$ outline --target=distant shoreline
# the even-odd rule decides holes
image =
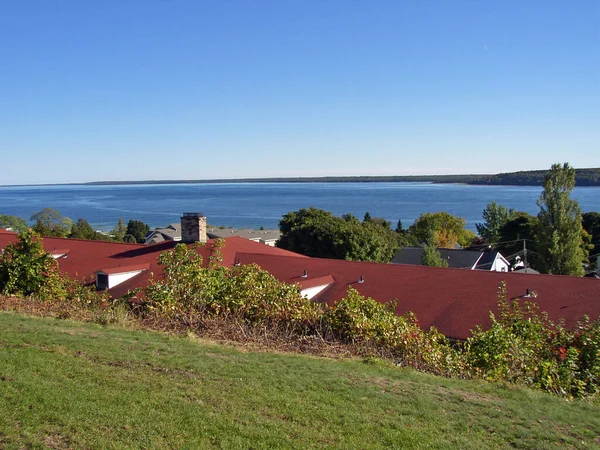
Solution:
[[[495,174],[430,175],[377,176],[335,176],[313,177],[283,177],[208,179],[186,180],[99,181],[76,183],[58,183],[11,185],[4,185],[0,187],[37,186],[78,186],[129,185],[138,185],[195,184],[253,183],[348,183],[352,182],[369,183],[404,182],[420,182],[438,184],[496,185],[513,186],[542,186],[546,170],[535,170]],[[585,168],[576,170],[576,185],[580,187],[589,186],[600,186],[600,168]]]

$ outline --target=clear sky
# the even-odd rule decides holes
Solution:
[[[162,0],[21,0],[0,2],[0,184],[52,183],[109,180],[188,179],[243,177],[484,173],[549,168],[552,163],[568,161],[575,167],[600,167],[600,1],[468,0],[283,0]]]

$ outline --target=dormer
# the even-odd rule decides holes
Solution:
[[[96,288],[99,290],[110,289],[149,269],[150,265],[151,264],[147,263],[143,264],[125,266],[121,266],[102,269],[96,272]]]
[[[70,249],[53,249],[50,253],[52,257],[52,258],[56,259],[63,258],[67,258],[67,256],[70,251]]]

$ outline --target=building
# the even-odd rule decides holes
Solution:
[[[447,261],[450,268],[504,272],[510,271],[510,263],[498,251],[485,251],[439,248],[438,251],[442,259]],[[404,247],[395,254],[391,261],[394,264],[422,265],[423,247]]]
[[[465,339],[470,335],[470,330],[479,324],[485,326],[490,324],[490,311],[496,311],[499,285],[506,282],[508,299],[534,300],[552,321],[564,319],[566,327],[574,327],[585,314],[594,319],[600,317],[600,283],[597,279],[549,275],[532,275],[484,270],[467,270],[398,264],[390,264],[311,258],[235,236],[224,238],[221,264],[229,267],[242,264],[257,264],[283,282],[297,285],[301,293],[314,301],[332,305],[346,296],[349,288],[354,288],[361,294],[382,302],[394,301],[396,314],[415,313],[421,326],[426,329],[433,326],[450,338]],[[43,239],[44,248],[58,261],[61,270],[85,283],[106,291],[114,298],[119,298],[136,288],[144,288],[151,278],[160,279],[164,273],[158,262],[159,253],[173,248],[178,242],[170,240],[150,245],[94,241],[49,237]],[[195,225],[188,228],[196,234],[181,240],[202,239],[202,216],[191,213],[187,218]],[[196,249],[206,262],[213,251],[216,240],[208,239],[205,245]],[[17,239],[16,233],[0,230],[0,249]]]

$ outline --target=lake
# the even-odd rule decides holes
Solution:
[[[199,183],[192,184],[96,185],[8,186],[0,187],[0,214],[16,215],[27,219],[34,213],[46,207],[54,208],[74,220],[85,218],[95,229],[110,230],[120,218],[140,220],[149,224],[152,228],[179,221],[182,212],[204,212],[211,225],[256,228],[277,228],[281,216],[288,212],[312,206],[330,211],[337,215],[351,213],[361,219],[368,210],[373,217],[382,217],[393,222],[394,228],[399,218],[407,228],[421,213],[444,211],[465,218],[469,229],[475,230],[475,224],[482,221],[481,214],[486,205],[494,200],[507,207],[533,214],[540,212],[536,203],[542,187],[518,186],[481,186],[450,184],[409,183]],[[600,187],[581,187],[574,190],[573,197],[578,200],[583,212],[600,211]]]

